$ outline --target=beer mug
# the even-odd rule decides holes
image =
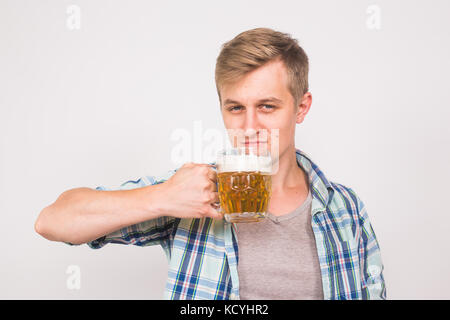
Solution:
[[[256,222],[265,218],[271,194],[271,184],[272,160],[269,151],[245,147],[221,150],[218,154],[216,166],[217,170],[218,193],[220,202],[220,210],[223,214],[226,221],[235,223],[238,222]]]

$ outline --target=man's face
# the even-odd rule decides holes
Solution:
[[[267,148],[273,152],[278,140],[278,147],[277,154],[281,157],[290,146],[295,146],[295,125],[302,122],[311,104],[311,93],[306,93],[296,107],[293,97],[288,89],[288,78],[284,63],[280,60],[274,60],[247,74],[234,83],[225,85],[220,89],[221,97],[221,111],[226,129],[230,131],[240,131],[246,133],[237,138],[232,144],[239,147],[247,146]],[[274,129],[279,129],[277,138]]]

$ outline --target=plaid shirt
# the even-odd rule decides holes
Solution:
[[[330,182],[316,164],[311,161],[309,156],[297,149],[296,151],[297,161],[308,174],[312,196],[311,224],[315,237],[322,278],[324,299],[386,299],[386,292],[380,250],[364,204],[352,189],[337,183]],[[169,270],[164,295],[164,299],[239,299],[239,281],[237,268],[238,260],[238,246],[235,225],[222,220],[207,218],[182,219],[164,216],[124,228],[88,243],[89,247],[97,249],[109,243],[130,244],[141,246],[162,245],[169,262]],[[127,181],[117,188],[106,188],[100,185],[96,190],[123,190],[143,187],[164,182],[177,171],[173,170],[161,177],[145,176],[135,181]]]

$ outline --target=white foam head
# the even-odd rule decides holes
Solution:
[[[226,154],[219,157],[217,164],[217,168],[219,172],[228,172],[251,171],[258,171],[262,173],[270,174],[272,171],[272,160],[270,156],[259,156],[252,154]]]

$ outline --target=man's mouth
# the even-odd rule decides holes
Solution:
[[[263,144],[267,143],[267,141],[247,141],[243,143],[246,145],[252,145]]]

